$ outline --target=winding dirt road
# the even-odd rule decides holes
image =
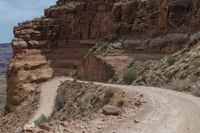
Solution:
[[[136,92],[143,94],[145,99],[148,99],[147,104],[142,112],[138,114],[136,118],[140,123],[134,124],[132,118],[124,122],[114,124],[114,126],[104,129],[100,129],[99,133],[110,133],[114,132],[121,133],[200,133],[200,98],[195,97],[191,95],[168,90],[151,87],[134,86],[118,85],[99,83],[95,82],[95,84],[99,84],[105,86],[120,88],[129,93]],[[33,119],[35,119],[42,114],[49,116],[53,110],[54,100],[56,96],[58,87],[61,81],[66,80],[72,80],[74,79],[66,78],[56,78],[45,83],[42,87],[41,101],[37,112]],[[51,88],[55,89],[51,90],[51,96],[49,93],[49,89],[53,89]],[[88,83],[83,81],[78,81],[81,82]]]
[[[134,125],[132,123],[127,121],[126,123],[120,123],[111,128],[105,129],[101,132],[113,131],[127,133],[200,133],[200,98],[195,97],[187,94],[182,93],[169,90],[162,89],[150,87],[134,86],[114,85],[104,84],[100,84],[102,85],[116,87],[120,88],[127,92],[131,92],[135,91],[143,94],[148,100],[148,106],[145,108],[143,113],[137,115],[139,123]]]

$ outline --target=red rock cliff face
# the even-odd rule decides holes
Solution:
[[[122,1],[115,3],[113,9],[114,23],[113,28],[113,32],[118,35],[126,35],[128,34],[136,36],[136,37],[148,35],[158,30],[164,31],[165,30],[170,30],[183,31],[187,26],[187,30],[185,32],[189,30],[188,28],[195,27],[199,27],[200,25],[199,17],[200,13],[199,9],[200,3],[198,0],[133,0],[131,1]]]
[[[56,75],[66,75],[75,70],[80,64],[82,59],[87,52],[95,43],[99,39],[107,36],[114,35],[127,38],[144,38],[155,34],[173,30],[173,32],[177,32],[186,33],[193,29],[197,29],[200,25],[200,2],[197,0],[132,0],[128,1],[120,0],[58,0],[57,4],[45,10],[45,16],[34,20],[18,24],[14,29],[15,38],[13,40],[14,57],[9,67],[8,76],[7,103],[6,107],[7,111],[14,106],[18,106],[32,91],[35,91],[39,83],[43,82]]]

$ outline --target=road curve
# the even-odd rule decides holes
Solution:
[[[134,92],[138,92],[144,95],[145,98],[148,99],[148,103],[142,112],[137,115],[137,120],[140,122],[136,124],[133,123],[133,119],[131,118],[124,122],[115,124],[114,126],[104,129],[98,132],[101,133],[110,133],[114,132],[121,133],[200,133],[200,98],[187,94],[170,90],[151,87],[137,86],[132,86],[108,84],[102,83],[94,82],[94,84],[98,84],[103,86],[107,86],[119,88],[129,93]],[[83,80],[78,82],[84,82]],[[72,80],[71,78],[67,80]]]
[[[110,133],[114,132],[121,133],[200,133],[200,98],[198,98],[188,94],[177,92],[169,90],[151,87],[135,86],[120,85],[114,84],[108,84],[95,82],[93,83],[99,85],[112,87],[119,88],[128,93],[138,92],[144,95],[144,98],[148,101],[144,108],[142,112],[138,114],[135,118],[130,118],[123,122],[116,123],[110,127],[100,130],[99,133]],[[59,78],[55,78],[45,83],[41,86],[41,95],[40,104],[38,110],[34,116],[32,121],[37,119],[41,114],[46,114],[44,115],[49,116],[53,110],[54,104],[54,100],[56,96],[58,88],[62,81],[67,80],[74,80],[70,78],[61,77]],[[137,124],[132,121],[136,118],[138,122]],[[79,82],[88,83],[87,81],[77,81]]]

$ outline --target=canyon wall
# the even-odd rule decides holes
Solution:
[[[120,0],[58,0],[55,5],[45,10],[45,16],[40,18],[18,24],[14,29],[14,38],[12,43],[13,45],[14,57],[9,67],[8,76],[7,102],[6,109],[8,112],[12,108],[19,105],[29,94],[37,89],[39,83],[43,82],[54,76],[59,76],[68,75],[76,70],[81,63],[83,58],[91,47],[92,47],[100,40],[105,37],[112,36],[116,36],[123,39],[132,39],[132,42],[139,42],[139,40],[150,42],[150,39],[162,37],[169,33],[186,34],[196,30],[200,25],[200,2],[197,0],[132,0],[128,1]],[[156,49],[160,53],[159,49],[163,48],[163,52],[164,51],[169,51],[164,48],[171,49],[170,53],[177,51],[187,44],[187,38],[185,42],[177,41],[171,41],[169,36],[167,39],[161,43],[157,40],[151,44],[153,50]],[[108,80],[113,74],[111,67],[111,72],[105,72],[99,74],[102,78],[94,77],[89,77],[86,75],[97,75],[95,71],[90,69],[96,69],[89,65],[89,69],[84,69],[88,67],[84,65],[87,61],[84,60],[82,64],[83,68],[79,68],[80,72],[79,77],[87,77],[87,79]],[[106,61],[95,61],[95,56],[92,62],[101,63],[94,65],[103,70],[104,65],[107,69]],[[126,49],[134,48],[136,44],[139,48],[141,43],[128,43]],[[176,35],[179,37],[185,38],[185,35]],[[140,52],[140,49],[135,49],[134,52]],[[150,51],[150,54],[156,52]],[[116,61],[112,64],[116,65]],[[145,53],[146,49],[142,51]]]

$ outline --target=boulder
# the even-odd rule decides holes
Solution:
[[[40,125],[39,124],[39,128],[46,131],[50,131],[51,129],[51,128],[48,123],[44,123]]]
[[[115,50],[116,49],[122,50],[123,48],[122,42],[115,42],[117,43],[113,43],[112,46]]]
[[[32,122],[33,123],[28,123],[24,125],[23,129],[24,131],[32,129],[36,127],[34,123]]]
[[[119,115],[120,113],[121,112],[119,108],[109,105],[107,105],[103,107],[102,112],[104,115]]]

